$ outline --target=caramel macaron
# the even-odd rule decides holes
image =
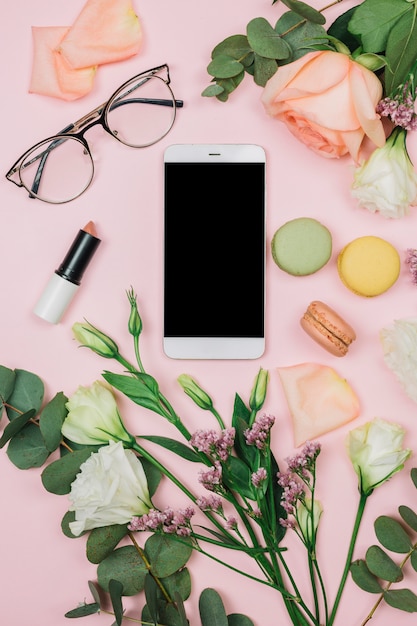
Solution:
[[[350,345],[356,338],[356,334],[353,328],[336,312],[326,304],[320,301],[313,301],[309,305],[306,311],[300,321],[301,326],[308,335],[326,350],[335,356],[341,357],[346,355]]]

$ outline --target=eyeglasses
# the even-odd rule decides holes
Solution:
[[[107,101],[99,106],[76,122],[71,124],[55,135],[40,141],[28,150],[18,159],[7,173],[5,177],[19,187],[24,187],[29,193],[29,197],[55,204],[68,202],[80,196],[90,185],[94,176],[94,163],[90,149],[83,135],[95,125],[101,125],[106,132],[125,145],[135,148],[142,148],[153,145],[163,138],[171,129],[175,120],[177,107],[183,107],[183,101],[176,100],[170,86],[170,78],[168,65],[164,64],[135,76],[120,86]]]

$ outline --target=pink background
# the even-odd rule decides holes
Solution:
[[[324,161],[295,140],[283,126],[267,117],[260,102],[261,91],[248,76],[226,105],[199,95],[210,81],[206,70],[212,48],[228,35],[243,33],[251,18],[262,16],[274,24],[284,7],[262,0],[212,0],[208,2],[153,0],[134,3],[143,25],[144,43],[139,56],[99,68],[92,93],[72,103],[28,93],[32,54],[31,26],[71,25],[83,5],[83,1],[65,2],[14,0],[0,7],[2,118],[0,169],[3,173],[26,148],[78,118],[106,99],[120,83],[141,71],[165,62],[170,66],[173,91],[185,103],[170,134],[155,146],[137,151],[123,147],[101,132],[90,133],[97,170],[95,182],[82,198],[61,207],[27,199],[25,193],[0,177],[1,291],[0,364],[35,372],[45,381],[47,401],[60,390],[70,396],[79,385],[88,385],[100,377],[102,369],[121,370],[86,350],[78,349],[71,332],[72,323],[86,318],[116,339],[127,358],[134,359],[126,327],[129,311],[125,290],[134,286],[144,324],[141,351],[146,370],[153,374],[190,429],[214,426],[208,415],[197,410],[175,381],[182,372],[192,374],[211,395],[226,421],[230,419],[235,391],[246,400],[259,367],[271,370],[266,410],[277,418],[273,433],[273,450],[280,464],[294,451],[290,416],[275,368],[310,361],[329,365],[349,381],[361,401],[361,416],[354,422],[320,438],[323,450],[319,458],[317,496],[325,506],[319,534],[319,558],[332,604],[343,566],[358,501],[357,480],[343,447],[347,431],[378,416],[405,426],[407,447],[415,447],[416,408],[384,363],[378,332],[396,319],[416,315],[417,293],[404,262],[398,282],[387,293],[369,300],[355,295],[342,286],[335,267],[338,251],[353,238],[364,235],[378,235],[395,244],[403,260],[407,247],[417,247],[417,213],[394,222],[359,208],[349,193],[354,165],[349,159]],[[267,153],[267,346],[264,356],[256,361],[226,362],[178,361],[165,358],[162,347],[163,150],[167,145],[175,143],[258,143]],[[61,535],[60,521],[68,506],[67,498],[46,493],[41,484],[39,470],[20,471],[11,464],[4,449],[0,453],[0,623],[12,626],[64,626],[64,613],[89,597],[87,581],[96,577],[96,567],[85,559],[84,539],[70,540]],[[203,587],[214,587],[221,593],[228,612],[244,612],[259,626],[289,623],[278,594],[195,554],[190,562],[194,593],[186,608],[192,625],[198,624],[197,599]],[[95,221],[102,243],[64,320],[55,327],[35,317],[31,310],[76,233],[90,220]],[[270,241],[276,229],[288,219],[307,215],[323,221],[333,234],[333,256],[326,267],[311,277],[294,278],[278,270],[269,254]],[[302,333],[298,321],[310,300],[321,299],[333,306],[356,328],[357,339],[345,359],[333,358]],[[414,456],[403,471],[369,498],[354,557],[363,557],[368,546],[375,541],[372,521],[380,514],[395,515],[400,504],[415,506],[416,492],[409,478]],[[336,625],[361,624],[377,598],[361,591],[348,579]],[[120,406],[131,432],[176,435],[159,417],[122,399]],[[381,626],[414,624],[416,617],[381,606],[372,622]],[[303,548],[288,534],[292,566],[303,589],[307,570]],[[186,504],[182,496],[166,483],[157,497],[159,506]],[[171,458],[170,465],[192,488],[197,484],[188,467]],[[326,12],[329,24],[342,11],[357,3],[349,1]],[[109,623],[110,617],[90,616],[85,624]],[[417,140],[410,136],[409,151],[417,163]],[[129,616],[138,617],[140,604],[130,603]],[[254,573],[253,566],[242,558],[236,562]],[[195,208],[198,223],[198,199]]]

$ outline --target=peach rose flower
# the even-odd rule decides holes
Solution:
[[[376,146],[381,147],[385,142],[385,134],[382,123],[375,110],[376,106],[382,95],[382,84],[374,73],[342,53],[327,50],[310,52],[294,62],[281,66],[273,77],[268,81],[261,99],[267,113],[286,124],[291,133],[315,152],[327,158],[336,158],[349,153],[357,163],[363,140],[366,135]]]

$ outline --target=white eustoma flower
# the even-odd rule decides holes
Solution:
[[[134,442],[134,438],[126,431],[121,419],[114,395],[107,385],[99,381],[95,381],[90,387],[80,386],[70,398],[66,404],[68,411],[61,430],[64,437],[75,443],[87,445],[107,444],[110,440],[123,442],[129,446]]]
[[[94,528],[117,524],[127,523],[135,516],[142,515],[149,512],[151,505],[146,477],[141,463],[133,451],[124,449],[121,442],[111,442],[106,446],[101,447],[98,452],[94,453],[80,466],[80,470],[71,486],[69,497],[71,504],[69,511],[75,511],[75,521],[69,524],[71,532],[77,536],[83,532]]]
[[[409,318],[395,320],[392,326],[384,328],[380,331],[380,340],[382,345],[384,356],[384,360],[387,365],[394,373],[408,396],[417,403],[417,317],[411,317]]]
[[[351,193],[358,201],[360,206],[365,208],[372,212],[378,212],[386,218],[401,218],[409,213],[409,207],[417,204],[417,174],[409,157],[406,146],[407,130],[396,126],[383,147],[375,149],[370,158],[355,170]]]
[[[405,462],[411,454],[411,450],[401,448],[405,432],[401,426],[376,417],[375,419],[349,432],[346,443],[349,456],[359,480],[359,491],[366,496],[370,495],[375,488],[385,482],[394,474],[403,468]]]

